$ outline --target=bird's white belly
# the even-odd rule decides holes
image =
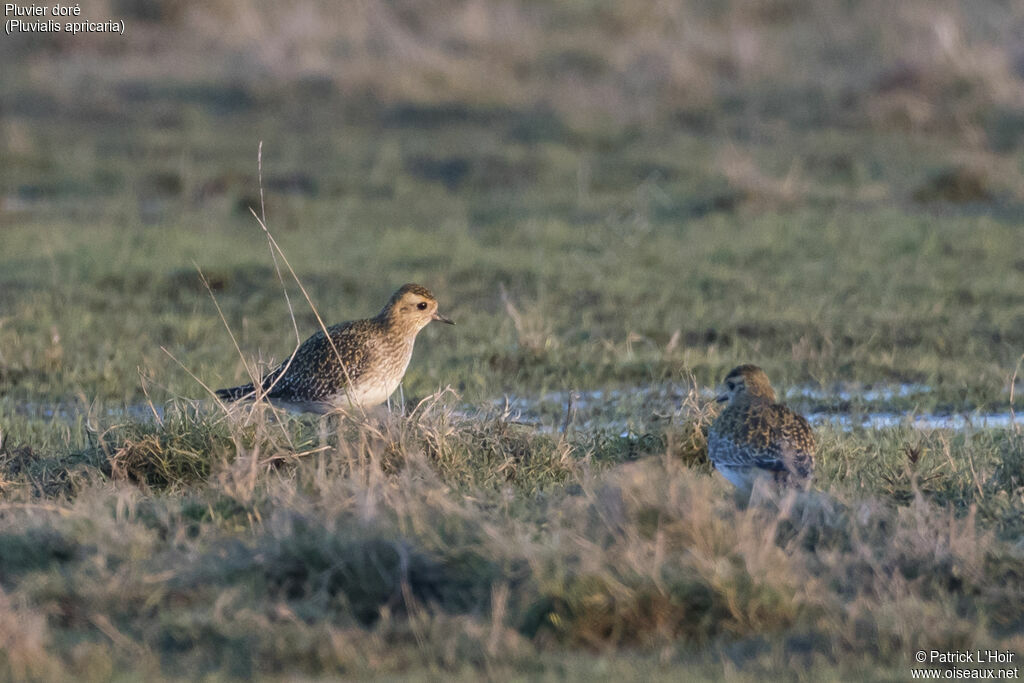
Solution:
[[[753,485],[755,480],[760,476],[769,476],[755,467],[735,466],[726,465],[715,463],[715,468],[722,476],[737,488],[743,490],[749,490]]]
[[[369,408],[384,403],[397,388],[401,381],[401,378],[391,381],[366,382],[337,397],[334,402],[338,408],[348,408],[354,405],[363,408]]]
[[[334,398],[331,402],[336,409],[345,409],[357,406],[364,409],[369,408],[382,404],[393,394],[400,384],[411,357],[412,348],[411,344],[403,358],[399,359],[395,367],[384,371],[364,376],[345,392]]]
[[[311,401],[270,399],[277,407],[297,413],[310,412],[318,414],[325,414],[338,411],[345,412],[350,411],[354,406],[361,410],[365,410],[384,403],[397,387],[400,381],[388,384],[376,384],[360,386],[357,390],[352,390],[325,400]]]

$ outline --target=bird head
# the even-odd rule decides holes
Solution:
[[[415,284],[406,284],[396,291],[382,311],[381,316],[386,319],[391,326],[414,334],[434,320],[454,325],[454,321],[438,313],[438,302],[431,292],[425,287]]]
[[[744,364],[735,368],[728,373],[723,381],[720,392],[715,399],[720,403],[732,402],[740,400],[757,398],[772,401],[776,400],[775,393],[767,376],[763,370],[756,365]]]

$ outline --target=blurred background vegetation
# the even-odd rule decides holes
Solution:
[[[0,214],[4,243],[0,378],[8,394],[65,396],[72,392],[138,400],[137,367],[152,369],[173,395],[196,395],[198,387],[158,350],[162,345],[213,384],[232,383],[244,373],[194,271],[205,270],[247,352],[283,356],[282,321],[288,313],[251,208],[260,206],[255,149],[263,140],[266,217],[328,320],[369,315],[402,281],[425,280],[466,325],[423,365],[415,363],[409,380],[416,393],[450,382],[473,398],[518,388],[651,381],[689,371],[708,384],[738,360],[757,360],[784,382],[921,381],[938,388],[946,409],[1006,405],[1009,377],[1024,340],[1024,249],[1020,235],[1024,133],[1024,5],[1007,1],[923,2],[766,0],[757,2],[455,2],[88,2],[83,17],[125,19],[126,35],[21,34],[2,40]],[[519,325],[510,317],[499,284],[522,315]],[[314,318],[299,310],[305,332]]]

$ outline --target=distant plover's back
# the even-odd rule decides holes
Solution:
[[[417,333],[433,320],[454,324],[451,320],[439,314],[436,299],[425,287],[408,283],[398,290],[375,318],[340,323],[318,332],[301,344],[296,353],[260,381],[260,392],[251,384],[216,391],[218,398],[231,401],[262,395],[279,405],[294,410],[323,413],[355,406],[366,408],[381,404],[398,388],[410,361]]]
[[[723,383],[723,391],[718,400],[729,404],[710,427],[708,437],[708,452],[710,461],[722,475],[737,487],[749,491],[758,477],[769,477],[783,484],[803,485],[813,472],[816,443],[810,426],[802,416],[775,401],[775,394],[767,377],[761,369],[752,365],[742,365],[729,372]]]

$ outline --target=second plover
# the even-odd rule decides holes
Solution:
[[[722,475],[739,489],[749,492],[759,477],[770,478],[782,484],[804,485],[813,472],[816,444],[812,430],[806,420],[786,406],[776,402],[776,395],[766,374],[758,366],[746,364],[735,368],[727,374],[717,401],[729,403],[710,427],[708,437],[708,454],[713,465]]]
[[[259,390],[252,383],[216,391],[216,395],[222,400],[233,401],[264,396],[280,407],[303,412],[325,413],[354,406],[369,408],[383,403],[398,387],[409,363],[418,332],[433,320],[453,324],[452,320],[438,313],[438,302],[429,290],[417,284],[406,284],[396,291],[378,315],[372,318],[340,323],[327,328],[327,335],[321,330],[303,342],[294,354],[261,380]]]

